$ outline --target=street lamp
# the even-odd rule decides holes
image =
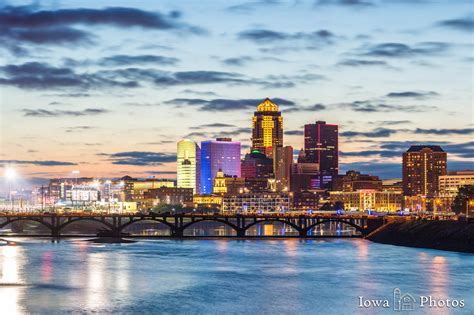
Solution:
[[[5,177],[9,184],[9,198],[11,206],[11,210],[13,211],[13,202],[12,187],[12,183],[16,177],[16,173],[15,169],[9,167],[5,169]]]

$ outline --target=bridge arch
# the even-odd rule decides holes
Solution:
[[[132,219],[128,222],[125,223],[118,227],[119,231],[121,232],[127,227],[137,222],[144,221],[152,221],[165,224],[166,225],[170,228],[170,232],[173,232],[175,228],[175,225],[167,221],[156,218],[141,218],[137,219]]]
[[[350,222],[350,220],[340,219],[327,219],[320,221],[310,225],[306,227],[306,230],[305,234],[307,235],[308,232],[315,227],[322,224],[330,222],[338,222],[343,223],[349,225],[353,227],[359,232],[363,235],[365,235],[365,231],[364,228],[354,223]]]
[[[195,224],[196,223],[207,221],[214,222],[219,222],[224,224],[230,227],[237,233],[239,233],[239,227],[236,225],[230,222],[223,219],[213,218],[204,218],[196,220],[195,220],[182,225],[180,228],[183,233],[185,229]]]
[[[0,223],[0,229],[8,225],[9,224],[20,221],[32,221],[37,222],[45,226],[51,230],[52,232],[53,230],[53,226],[50,224],[42,220],[33,218],[19,217],[20,218],[7,219],[7,221]]]
[[[62,231],[65,227],[73,223],[81,221],[94,221],[100,223],[105,226],[109,228],[112,232],[113,230],[114,232],[115,228],[113,225],[113,224],[107,222],[93,217],[78,217],[66,221],[59,225],[58,224],[57,231],[58,233]]]
[[[278,222],[282,223],[287,224],[293,228],[301,234],[303,229],[296,224],[291,222],[284,219],[274,218],[267,218],[269,219],[265,219],[257,220],[243,227],[245,233],[250,227],[251,227],[257,224],[267,222]]]

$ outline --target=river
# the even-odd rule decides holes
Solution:
[[[17,245],[0,245],[0,314],[38,313],[43,314],[72,312],[77,313],[102,313],[177,314],[213,314],[234,313],[257,314],[364,314],[394,313],[393,289],[397,288],[415,297],[430,296],[436,300],[457,299],[458,307],[421,308],[417,300],[414,313],[439,314],[463,313],[472,314],[474,307],[474,256],[469,254],[377,244],[361,239],[320,239],[310,240],[288,239],[204,239],[198,240],[146,239],[126,244],[95,244],[82,239],[65,239],[53,244],[50,239],[11,238]],[[367,305],[366,300],[387,300],[389,307]],[[458,305],[462,299],[464,307]]]

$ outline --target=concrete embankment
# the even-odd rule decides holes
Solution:
[[[464,252],[470,253],[474,253],[474,223],[470,223],[459,221],[423,221],[420,220],[416,221],[391,222],[371,233],[366,238],[369,240],[379,243],[404,246]]]

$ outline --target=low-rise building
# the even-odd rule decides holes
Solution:
[[[245,179],[240,177],[234,176],[229,176],[224,174],[222,170],[219,170],[216,177],[214,178],[213,193],[216,194],[227,195],[225,194],[233,195],[238,194],[245,186]]]
[[[439,176],[438,183],[439,183],[438,196],[442,198],[455,198],[458,192],[459,188],[468,185],[474,185],[474,170],[468,170],[466,171],[461,171],[451,172],[447,175]]]
[[[222,196],[208,195],[194,195],[193,198],[193,204],[194,208],[202,208],[217,209],[221,209],[223,198]]]
[[[400,211],[402,208],[403,194],[399,191],[388,191],[366,190],[359,190],[357,191],[352,191],[348,192],[338,191],[330,192],[330,199],[332,203],[343,202],[345,211],[364,211],[368,210],[386,212],[391,212]]]
[[[158,205],[176,205],[189,206],[189,207],[193,205],[193,188],[162,187],[156,188],[147,190],[144,194],[144,200],[147,205],[151,207]]]
[[[260,212],[265,213],[283,213],[289,211],[290,207],[290,198],[288,193],[275,193],[265,192],[263,193],[245,193],[232,196],[226,196],[223,198],[222,211],[232,213]]]

